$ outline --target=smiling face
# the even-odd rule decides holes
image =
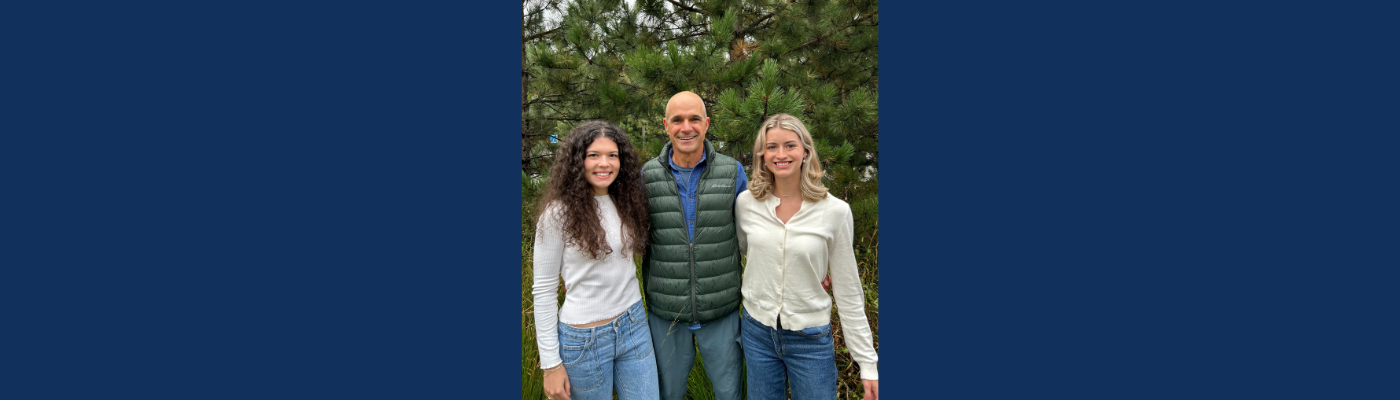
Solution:
[[[585,153],[584,166],[585,179],[591,184],[595,195],[607,195],[609,186],[615,181],[617,173],[621,167],[617,143],[609,138],[600,135],[590,144]]]
[[[667,106],[663,125],[670,139],[675,158],[685,160],[691,160],[698,162],[702,151],[709,120],[705,113],[704,103],[699,96],[689,92],[681,92],[672,97]]]
[[[779,127],[774,127],[766,131],[763,155],[764,166],[777,180],[783,180],[797,176],[801,168],[801,164],[807,153],[798,134],[790,130]]]

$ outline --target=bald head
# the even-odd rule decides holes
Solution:
[[[691,108],[686,106],[698,107],[700,117],[707,117],[705,105],[699,95],[689,91],[684,91],[676,94],[671,97],[668,102],[665,111],[665,117],[669,119],[676,107]]]

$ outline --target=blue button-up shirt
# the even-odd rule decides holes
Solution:
[[[678,191],[681,198],[690,239],[694,241],[694,227],[696,215],[696,198],[698,190],[698,182],[706,165],[706,154],[702,151],[702,159],[695,165],[688,182],[683,182],[678,170],[680,166],[676,164],[672,158],[672,154],[668,151],[666,155],[671,172],[678,185]],[[747,189],[747,178],[743,166],[739,162],[736,180],[736,197]]]

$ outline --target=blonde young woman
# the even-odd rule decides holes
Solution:
[[[659,398],[657,366],[632,255],[645,250],[650,219],[640,178],[641,166],[637,153],[624,132],[615,125],[601,121],[584,122],[570,131],[557,151],[547,191],[541,203],[534,248],[533,281],[534,310],[541,367],[544,371],[543,388],[549,400],[611,400],[615,391],[620,399],[650,400]],[[561,310],[557,305],[557,289],[562,276],[568,293]]]
[[[792,400],[836,399],[837,374],[830,322],[832,299],[822,287],[822,279],[829,274],[846,344],[858,366],[867,399],[878,399],[877,357],[869,324],[864,312],[864,298],[853,249],[853,218],[848,203],[829,195],[820,180],[824,175],[809,132],[796,117],[779,113],[763,123],[755,140],[753,174],[747,191],[739,196],[736,206],[739,245],[748,258],[742,282],[743,307],[741,337],[747,369],[748,399],[785,399],[790,387]]]

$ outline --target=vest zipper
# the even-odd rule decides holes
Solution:
[[[691,325],[698,324],[698,314],[696,310],[697,298],[697,280],[695,274],[694,234],[690,233],[688,237],[690,281],[691,287]],[[711,171],[711,168],[706,168],[695,184],[695,190],[697,198],[703,186],[703,182]],[[680,185],[677,185],[677,198],[680,203],[682,212],[682,219],[685,220],[684,209],[684,199],[685,195],[680,189]],[[695,206],[695,210],[698,220],[699,205],[697,200]],[[664,158],[664,154],[668,153],[664,147],[661,154],[658,158]],[[692,231],[697,227],[688,226],[688,231]],[[706,160],[711,159],[710,154],[706,152]],[[669,165],[664,164],[665,168],[669,170]],[[663,160],[664,163],[669,163],[669,160]]]
[[[697,299],[698,288],[695,274],[694,233],[691,233],[688,238],[690,265],[691,293],[691,313],[692,318],[691,325],[698,324]],[[698,198],[706,177],[711,172],[711,168],[707,167],[695,183],[695,194]],[[695,200],[695,210],[696,218],[698,221],[699,207],[698,200]],[[682,203],[682,211],[684,211],[684,195],[682,192],[679,197]],[[699,228],[692,221],[690,228],[692,232]],[[707,155],[707,159],[712,158]]]
[[[697,289],[696,285],[693,237],[689,245],[690,249],[690,261],[691,295],[692,325],[698,323],[698,317],[696,311],[696,298]]]

